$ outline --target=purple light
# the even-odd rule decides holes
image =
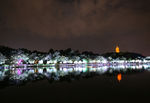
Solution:
[[[19,68],[17,71],[18,76],[19,75],[21,74],[21,70]]]
[[[19,65],[21,64],[23,60],[21,58],[18,62],[18,66]]]

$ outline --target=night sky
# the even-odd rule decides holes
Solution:
[[[113,51],[116,45],[120,46],[121,51],[127,51],[141,53],[144,55],[150,55],[150,5],[150,0],[0,0],[0,45],[8,46],[14,48],[26,48],[32,50],[48,51],[50,48],[57,49],[62,49],[71,48],[75,50],[85,51],[92,51],[96,53],[103,53]]]

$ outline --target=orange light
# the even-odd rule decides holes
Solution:
[[[38,69],[35,69],[34,72],[37,73],[38,73]]]
[[[119,53],[120,51],[119,47],[117,45],[116,49],[116,53]]]
[[[122,80],[122,76],[120,72],[117,76],[117,80],[120,82]]]
[[[36,60],[35,59],[34,64],[38,64],[38,62],[40,61]]]

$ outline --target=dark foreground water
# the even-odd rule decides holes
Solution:
[[[107,68],[100,68],[97,70],[91,69],[90,73],[88,68],[84,70],[80,69],[75,71],[70,71],[73,70],[67,71],[65,69],[57,71],[51,71],[53,69],[48,69],[44,68],[40,70],[41,69],[26,69],[23,71],[24,70],[19,68],[17,69],[12,69],[11,71],[5,70],[6,74],[10,76],[8,77],[4,75],[6,79],[2,78],[1,77],[1,82],[0,87],[1,85],[0,94],[0,103],[13,103],[17,102],[22,103],[22,102],[27,103],[33,102],[38,103],[57,103],[55,102],[62,103],[110,103],[114,102],[116,103],[139,102],[143,103],[144,102],[149,101],[150,95],[150,73],[146,70],[140,70],[132,72],[130,71],[123,71],[119,70],[119,71],[112,72],[112,70]],[[119,82],[117,79],[117,75],[118,73],[122,73],[122,80]],[[23,80],[27,80],[28,81],[20,82]],[[44,78],[41,74],[45,75]],[[47,75],[53,73],[53,75]],[[71,75],[70,72],[74,72]],[[53,79],[49,78],[47,77],[52,77]],[[32,75],[35,74],[37,75]],[[28,77],[27,79],[25,78]],[[70,78],[72,79],[67,79]]]

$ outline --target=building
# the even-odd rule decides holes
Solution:
[[[115,48],[116,53],[120,53],[120,51],[119,46],[116,46],[116,50]]]

